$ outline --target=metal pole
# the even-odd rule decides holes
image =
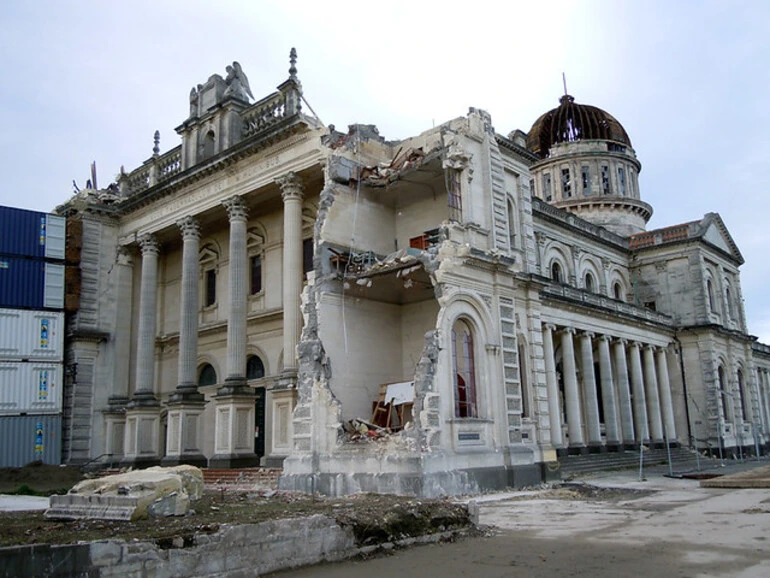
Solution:
[[[667,434],[664,427],[664,441],[666,445],[668,461],[668,464],[669,476],[673,477],[673,474],[671,458],[670,446],[667,435]]]
[[[640,452],[639,473],[639,481],[645,481],[644,477],[643,476],[643,459],[644,451],[645,447],[643,443],[640,443]]]

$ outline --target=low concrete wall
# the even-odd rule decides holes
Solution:
[[[120,540],[108,540],[76,545],[53,546],[41,545],[0,548],[0,578],[23,576],[53,576],[87,578],[126,577],[132,578],[211,577],[223,578],[251,576],[326,561],[335,561],[385,548],[438,541],[463,531],[456,530],[401,540],[397,542],[364,547],[357,545],[351,529],[339,526],[334,519],[320,515],[305,518],[273,521],[252,525],[224,526],[215,534],[198,534],[186,538],[180,537],[166,548],[147,542],[127,542]]]

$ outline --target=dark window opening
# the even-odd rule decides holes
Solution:
[[[560,264],[557,262],[553,262],[551,268],[551,278],[554,282],[558,283],[562,283],[562,272]]]
[[[474,341],[469,327],[463,321],[458,321],[452,329],[452,355],[455,380],[455,417],[462,418],[468,418],[477,417],[476,388],[474,350]]]
[[[620,283],[616,282],[613,286],[613,295],[615,299],[619,300],[623,300],[622,293],[622,289]]]
[[[452,169],[448,169],[446,174],[447,180],[448,208],[449,208],[449,219],[459,222],[462,220],[461,178],[461,171]]]
[[[206,281],[205,300],[205,305],[208,306],[214,305],[216,301],[216,272],[214,269],[206,270],[205,277]]]
[[[618,167],[618,180],[619,186],[620,192],[621,197],[626,195],[626,187],[625,172],[623,167]]]
[[[593,292],[594,290],[594,279],[591,273],[586,273],[585,278],[584,284],[585,288],[586,291]]]
[[[253,295],[260,293],[262,290],[262,262],[260,256],[253,256],[250,261],[250,294]]]
[[[551,179],[551,174],[543,174],[543,197],[545,201],[549,202],[552,200]]]
[[[607,165],[603,165],[601,168],[601,174],[602,192],[607,195],[611,193],[610,188],[609,169]]]
[[[302,252],[303,250],[303,275],[314,270],[313,261],[314,251],[313,238],[303,239]]]
[[[198,387],[216,385],[217,381],[217,376],[216,372],[213,367],[209,364],[205,364],[200,370],[198,381]]]
[[[561,177],[562,189],[563,198],[570,198],[572,195],[571,185],[570,170],[568,169],[562,169],[561,173]]]
[[[651,311],[656,311],[656,302],[654,301],[646,301],[648,302],[644,302],[643,306],[648,309],[653,310]]]
[[[740,369],[737,372],[737,386],[738,408],[738,416],[742,422],[743,421],[746,420],[747,413],[745,404],[747,400],[744,394],[744,390],[743,375]]]
[[[586,166],[581,168],[582,186],[584,196],[589,196],[591,192],[590,188],[590,168]]]
[[[203,146],[203,159],[209,158],[214,155],[215,151],[215,134],[213,131],[209,131],[205,136]]]
[[[264,365],[260,357],[256,355],[248,356],[246,370],[246,376],[248,380],[255,379],[259,379],[265,377],[265,372]]]
[[[707,291],[708,303],[710,311],[714,311],[713,289],[713,285],[711,280],[709,278],[707,281]]]

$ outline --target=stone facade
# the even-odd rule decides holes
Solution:
[[[160,462],[235,465],[284,465],[281,487],[341,494],[366,490],[435,495],[538,482],[560,454],[632,450],[643,444],[680,444],[732,453],[764,451],[770,442],[770,349],[748,334],[740,290],[741,255],[718,214],[660,230],[644,230],[653,208],[643,201],[637,178],[641,165],[621,124],[603,111],[575,104],[571,96],[527,133],[497,134],[489,114],[479,109],[404,141],[387,142],[373,125],[353,125],[343,133],[304,113],[293,53],[288,78],[274,93],[252,104],[242,81],[215,75],[190,93],[190,117],[177,128],[183,144],[161,155],[157,142],[153,156],[106,191],[85,191],[59,209],[81,223],[79,308],[71,317],[68,364],[78,368],[68,387],[72,400],[64,455],[75,464],[98,458],[138,465]],[[407,383],[414,396],[389,412],[393,433],[368,442],[357,439],[349,420],[372,420],[374,404],[396,384]]]

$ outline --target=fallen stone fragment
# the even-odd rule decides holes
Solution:
[[[45,514],[46,518],[74,520],[73,519],[137,520],[151,516],[182,516],[188,511],[190,502],[200,498],[204,489],[203,475],[200,469],[189,465],[182,465],[170,468],[156,467],[119,474],[96,479],[85,480],[77,484],[65,496],[50,496],[50,507]]]

